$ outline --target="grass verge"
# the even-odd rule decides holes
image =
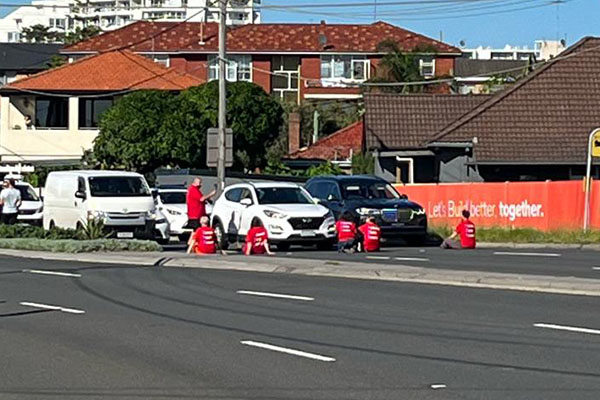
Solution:
[[[489,228],[481,227],[477,227],[477,241],[481,242],[500,243],[539,243],[562,244],[600,244],[600,231],[592,231],[584,232],[581,230],[556,230],[546,232],[534,229],[526,228],[510,229],[494,227]],[[429,231],[434,235],[438,235],[444,238],[449,236],[452,232],[453,228],[446,226],[432,226]]]
[[[86,240],[60,239],[56,240],[48,239],[26,238],[0,238],[0,248],[20,250],[29,250],[55,252],[74,253],[99,252],[123,252],[127,251],[148,252],[155,252],[162,251],[162,247],[153,241],[108,239]]]

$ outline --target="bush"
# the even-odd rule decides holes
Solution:
[[[78,240],[82,239],[81,234],[75,230],[70,229],[54,228],[47,231],[41,227],[26,225],[10,225],[0,224],[0,238],[24,238],[47,239],[57,240],[58,239],[73,239]]]
[[[147,252],[154,251],[162,251],[161,246],[152,241],[130,240],[105,239],[93,240],[78,240],[68,239],[57,240],[33,238],[0,238],[0,248],[8,249],[74,253],[95,252],[99,252],[103,251],[108,252],[131,251]]]

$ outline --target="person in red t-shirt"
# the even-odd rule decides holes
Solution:
[[[211,191],[208,195],[203,195],[201,191],[202,183],[202,179],[198,177],[195,177],[187,191],[186,199],[188,218],[188,222],[187,227],[195,230],[200,226],[199,221],[201,217],[206,216],[206,207],[205,205],[206,201],[212,198],[216,195],[216,190]]]
[[[261,220],[256,217],[252,222],[251,227],[246,236],[246,240],[242,250],[245,255],[258,254],[262,254],[266,253],[270,255],[275,254],[270,251],[268,240],[268,233],[266,229],[265,229]]]
[[[338,237],[338,243],[337,248],[338,252],[343,252],[347,250],[351,252],[355,252],[358,241],[357,238],[357,232],[356,225],[353,221],[352,215],[348,213],[344,213],[336,223],[336,229]]]
[[[376,223],[375,217],[370,216],[367,220],[365,224],[361,225],[358,229],[361,234],[362,238],[362,248],[364,252],[374,252],[379,251],[380,247],[381,233],[381,229]]]
[[[441,247],[445,249],[474,249],[476,246],[476,229],[474,223],[470,219],[470,212],[467,210],[463,210],[462,213],[463,218],[456,228],[452,235],[443,242]],[[461,240],[454,240],[458,235]]]
[[[190,237],[188,244],[188,253],[205,254],[215,254],[217,249],[217,244],[216,235],[214,229],[209,226],[209,220],[207,216],[203,216],[200,220],[200,227]]]

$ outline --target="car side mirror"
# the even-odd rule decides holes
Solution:
[[[75,197],[80,199],[85,200],[87,196],[86,197],[86,193],[82,191],[76,191],[75,193]]]
[[[251,206],[253,203],[251,199],[249,198],[245,198],[241,200],[240,203],[241,204],[246,207]]]

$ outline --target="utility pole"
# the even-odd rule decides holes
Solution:
[[[219,101],[218,124],[218,155],[217,166],[218,194],[222,193],[225,186],[225,169],[226,147],[226,69],[227,65],[226,54],[226,20],[227,16],[226,12],[227,0],[220,0],[219,36],[219,54],[218,58],[219,64]]]

